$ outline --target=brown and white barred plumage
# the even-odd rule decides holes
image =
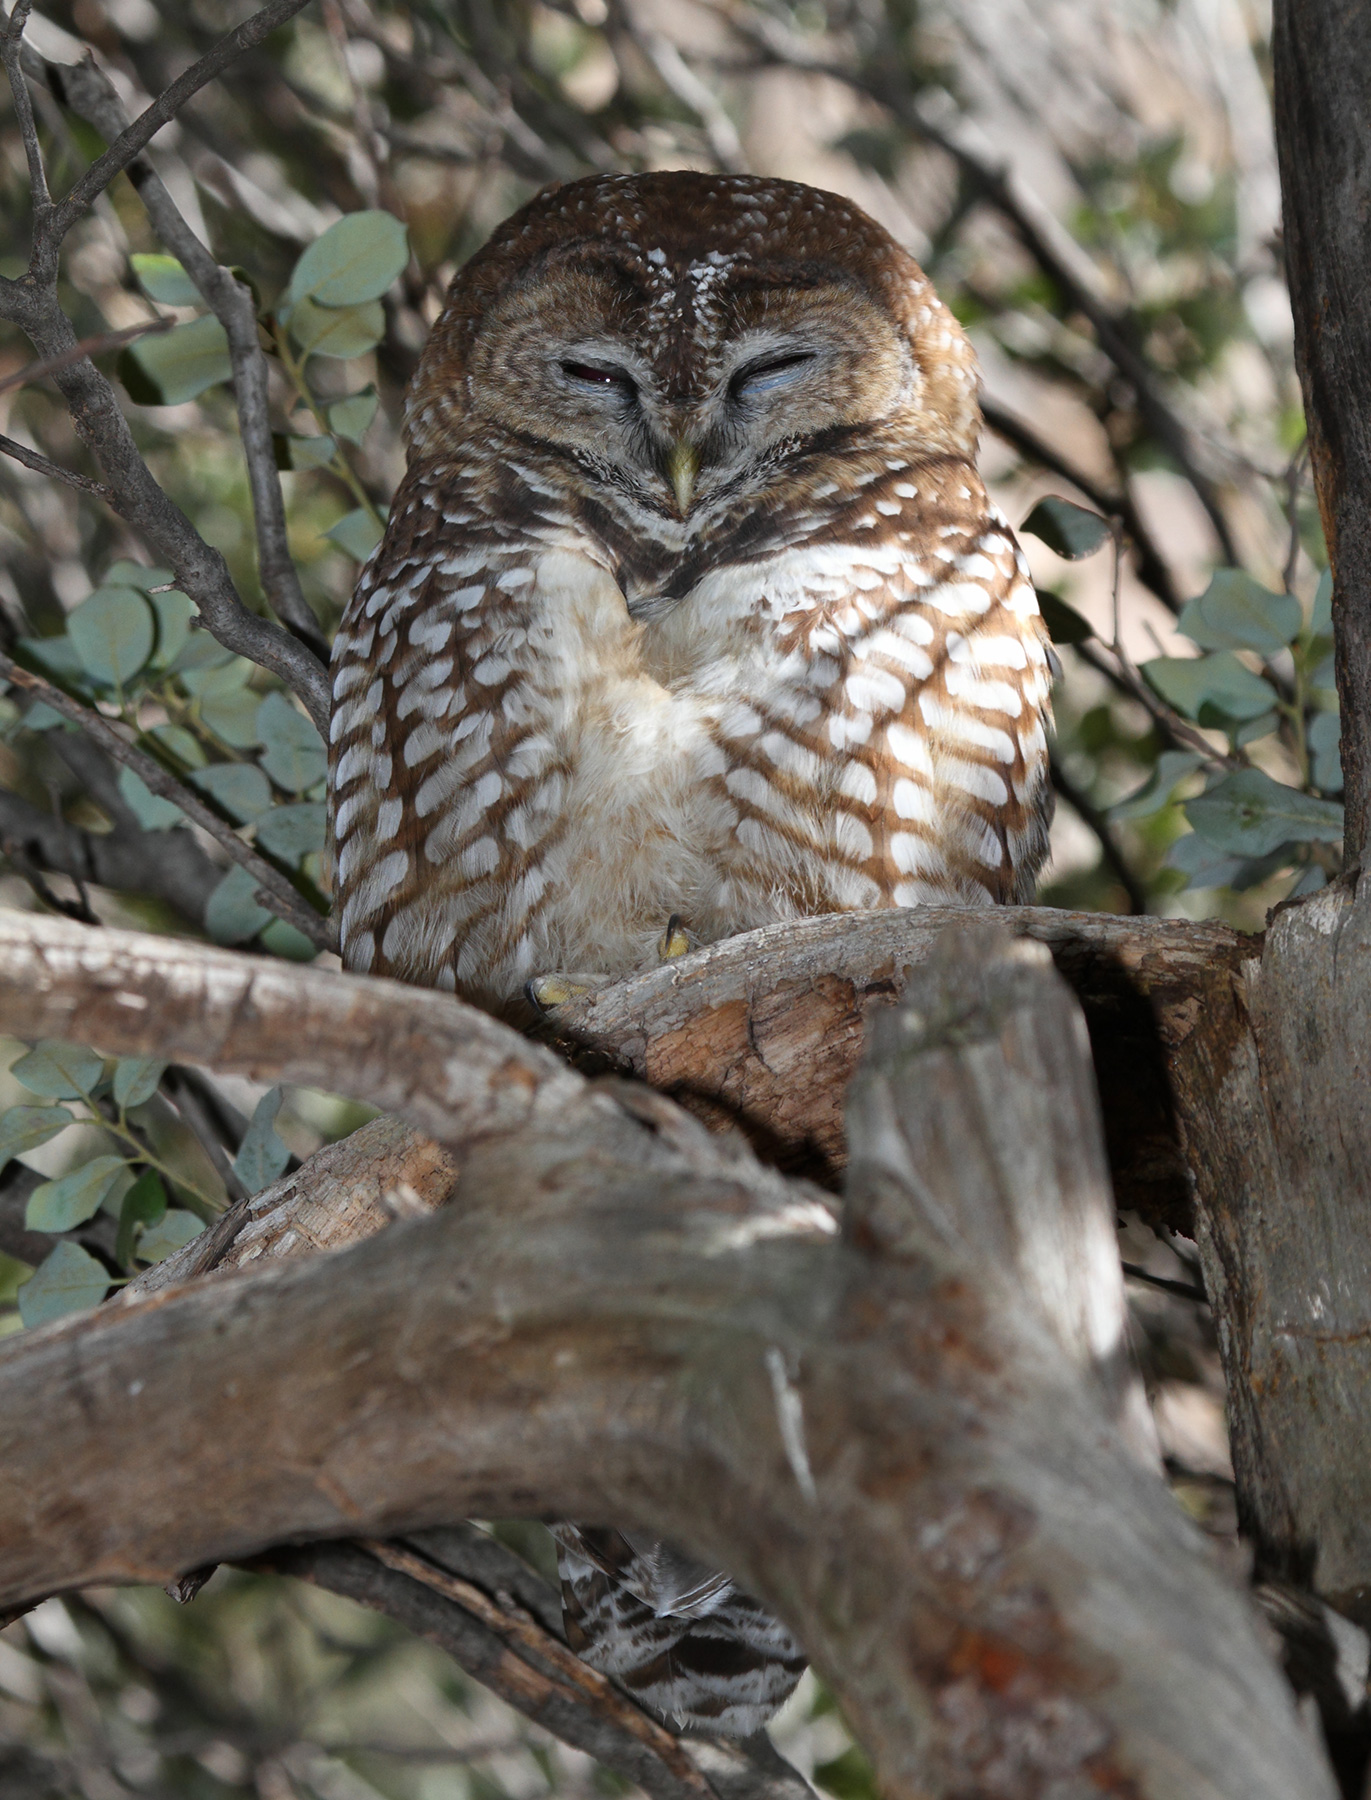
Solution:
[[[532,977],[561,970],[613,977],[647,965],[670,914],[704,942],[782,919],[860,907],[1027,901],[1044,856],[1051,808],[1045,731],[1050,721],[1048,650],[1026,564],[974,468],[980,424],[972,350],[914,262],[848,201],[794,184],[738,176],[595,177],[537,196],[457,276],[409,401],[410,468],[335,641],[331,786],[342,951],[348,966],[447,988],[502,1010]],[[734,1717],[752,1729],[793,1684],[797,1653],[781,1627],[725,1584],[689,1606],[650,1572],[678,1554],[633,1538],[565,1529],[573,1622],[603,1667],[676,1655],[675,1674],[645,1677],[644,1695],[664,1711],[717,1730],[726,1679],[698,1669],[734,1629],[756,1673],[772,1657],[785,1679]]]

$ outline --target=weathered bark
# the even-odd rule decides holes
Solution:
[[[99,1579],[146,1579],[290,1538],[406,1532],[471,1511],[547,1513],[640,1522],[727,1566],[792,1622],[839,1691],[891,1794],[1118,1795],[1289,1800],[1333,1792],[1239,1597],[1224,1585],[1191,1527],[1112,1422],[1126,1402],[1120,1276],[1104,1255],[1111,1215],[1079,1014],[1035,947],[961,939],[907,982],[907,1008],[881,1016],[854,1100],[849,1226],[841,1238],[818,1200],[641,1089],[590,1086],[532,1045],[442,996],[44,921],[19,920],[0,931],[0,1020],[35,1032],[73,1029],[113,1052],[192,1035],[217,1066],[316,1081],[396,1107],[455,1149],[462,1173],[450,1205],[344,1251],[176,1290],[32,1333],[0,1347],[0,1598]]]
[[[869,1021],[883,1008],[896,1004],[943,931],[966,915],[953,908],[832,915],[768,928],[721,942],[687,959],[616,984],[558,1012],[558,1041],[586,1066],[611,1066],[640,1077],[708,1120],[739,1121],[767,1160],[835,1186],[845,1160],[843,1106]],[[996,916],[1009,928],[1046,944],[1085,1011],[1117,1201],[1153,1222],[1190,1230],[1192,1176],[1181,1147],[1173,1107],[1174,1063],[1193,1027],[1205,982],[1252,956],[1260,943],[1223,925],[1019,907]]]
[[[1333,604],[1350,863],[1362,861],[1371,831],[1371,11],[1362,0],[1275,0],[1273,45],[1276,131],[1283,197],[1285,258],[1294,314],[1296,355],[1304,398],[1313,475],[1334,578]]]
[[[1210,986],[1188,1049],[1179,1106],[1199,1180],[1197,1214],[1206,1285],[1220,1323],[1240,1504],[1264,1565],[1273,1573],[1309,1585],[1347,1615],[1371,1623],[1371,1162],[1371,886],[1337,884],[1274,918],[1260,959]]]

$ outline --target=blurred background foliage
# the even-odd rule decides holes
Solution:
[[[320,0],[199,95],[155,141],[151,159],[195,231],[252,282],[268,351],[290,546],[320,637],[328,639],[400,475],[402,394],[451,276],[497,221],[543,184],[598,169],[724,168],[793,177],[851,194],[916,254],[972,334],[985,370],[987,482],[1024,539],[1062,662],[1055,761],[1060,799],[1045,904],[1222,918],[1254,930],[1277,901],[1337,872],[1341,788],[1324,548],[1308,482],[1281,258],[1265,10],[1259,0],[362,0]],[[190,1607],[141,1589],[51,1602],[0,1634],[0,1791],[9,1796],[490,1797],[616,1791],[612,1780],[481,1694],[444,1657],[340,1599],[279,1580],[223,1571]],[[278,680],[209,639],[130,525],[91,498],[0,457],[0,631],[7,653],[114,719],[316,909],[327,909],[321,742]],[[0,1045],[0,1330],[89,1303],[366,1115],[328,1096],[209,1081],[198,1070],[106,1064],[62,1046]],[[315,946],[256,901],[253,880],[201,829],[23,688],[0,697],[0,901],[308,958]],[[94,338],[162,318],[170,329],[98,358],[121,382],[134,435],[158,480],[227,562],[246,604],[266,613],[222,334],[121,176],[67,241],[61,296],[79,334]],[[1141,1356],[1178,1500],[1238,1559],[1217,1356],[1188,1246],[1123,1222]],[[32,17],[27,40],[57,73],[33,93],[54,190],[66,188],[104,144],[62,101],[60,71],[91,45],[132,113],[251,10],[237,0],[53,0]],[[870,1773],[812,1676],[776,1727],[783,1749],[841,1800],[866,1800]],[[0,389],[0,430],[71,470],[96,475],[50,382]],[[28,172],[12,109],[0,117],[0,273],[18,277],[27,262]],[[2,330],[0,382],[30,359],[19,333]]]

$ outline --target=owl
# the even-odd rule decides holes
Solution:
[[[545,1007],[698,943],[787,919],[859,908],[1028,901],[1048,844],[1049,646],[1024,558],[977,475],[978,380],[972,348],[915,261],[850,201],[789,181],[688,172],[591,177],[543,192],[504,223],[455,278],[406,406],[408,471],[335,639],[329,787],[342,956],[348,967],[436,986],[512,1015],[526,994]],[[744,1733],[757,1729],[797,1680],[803,1657],[782,1627],[720,1577],[651,1539],[566,1526],[559,1533],[569,1632],[583,1652],[678,1722]]]

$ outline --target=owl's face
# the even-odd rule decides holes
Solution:
[[[546,265],[501,297],[485,319],[473,346],[468,379],[468,413],[567,457],[634,506],[682,523],[765,487],[772,472],[822,443],[826,448],[865,426],[889,420],[918,387],[910,342],[855,284],[828,279],[799,290],[785,280],[751,284],[720,297],[707,320],[683,345],[653,328],[652,314],[612,256]],[[681,287],[699,286],[689,265],[672,271]]]
[[[436,461],[472,448],[534,471],[540,489],[554,483],[592,508],[627,543],[653,543],[677,557],[706,542],[723,515],[764,517],[780,491],[822,493],[827,480],[850,481],[854,455],[975,456],[979,426],[974,358],[959,328],[912,259],[870,218],[842,198],[794,183],[688,172],[591,178],[542,193],[508,221],[457,276],[416,378],[407,415],[412,461]]]

